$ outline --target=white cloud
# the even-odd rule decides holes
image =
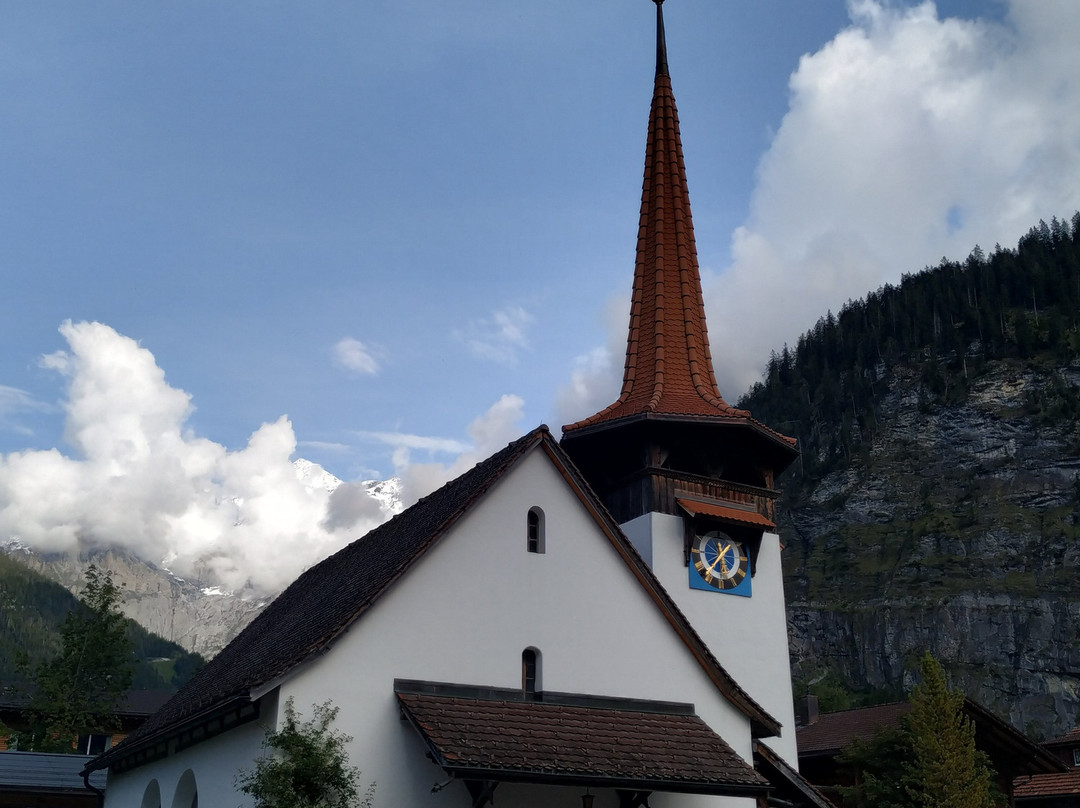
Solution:
[[[467,431],[474,446],[460,454],[449,464],[412,462],[409,448],[403,445],[394,453],[395,474],[402,479],[402,496],[404,503],[408,505],[466,471],[523,433],[518,425],[523,413],[524,402],[520,397],[513,395],[504,395],[483,414],[471,423]]]
[[[610,299],[605,307],[603,317],[608,342],[574,358],[570,381],[555,393],[555,414],[561,426],[573,423],[594,413],[615,402],[620,392],[626,347],[630,301],[628,297],[619,296]]]
[[[99,546],[119,546],[155,563],[167,558],[174,571],[237,589],[247,586],[272,592],[291,581],[298,573],[381,521],[383,515],[349,491],[332,504],[329,491],[305,487],[290,461],[297,442],[287,417],[257,428],[244,448],[234,452],[184,430],[192,409],[189,394],[169,386],[150,352],[103,324],[83,322],[60,327],[70,349],[43,358],[43,365],[68,377],[65,434],[76,455],[70,458],[56,450],[16,452],[0,457],[0,536],[15,535],[41,551],[77,551]]]
[[[454,337],[463,342],[472,354],[478,358],[512,366],[517,364],[520,351],[528,348],[527,330],[533,321],[533,316],[520,306],[510,306],[495,312],[491,317],[470,323],[466,329],[455,332]]]
[[[0,425],[18,434],[27,435],[33,434],[33,429],[20,422],[19,416],[26,413],[41,412],[52,412],[56,407],[40,401],[24,390],[0,384]]]
[[[352,337],[345,337],[335,344],[333,350],[334,359],[340,366],[357,373],[368,375],[374,375],[379,372],[380,366],[370,347]]]
[[[340,454],[344,454],[352,451],[352,447],[345,443],[310,440],[298,441],[298,447],[304,448],[308,448],[324,452]]]
[[[10,386],[0,385],[0,416],[22,411],[39,410],[47,409],[46,405],[38,401],[25,391]]]
[[[397,432],[361,431],[356,433],[361,438],[380,442],[387,445],[408,450],[417,449],[433,453],[443,453],[456,454],[468,451],[470,447],[466,444],[455,439],[426,436]]]
[[[361,483],[305,484],[325,477],[320,466],[300,470],[291,462],[297,443],[290,421],[284,416],[255,430],[246,446],[236,452],[191,434],[184,426],[193,408],[189,394],[168,385],[151,352],[102,323],[67,323],[59,328],[70,348],[43,358],[42,364],[68,378],[65,431],[75,456],[66,456],[56,449],[0,454],[0,537],[16,536],[32,547],[45,552],[83,551],[96,547],[120,547],[152,562],[163,562],[179,574],[237,590],[278,591],[304,570],[386,519],[381,507]],[[371,431],[362,436],[395,446],[395,459],[408,503],[414,501],[517,437],[523,402],[517,396],[504,396],[468,427],[468,441]],[[413,451],[454,455],[449,464],[410,462]],[[318,443],[319,448],[337,448],[336,444]]]
[[[1074,39],[1080,27],[1080,4],[1012,0],[1007,24],[939,18],[932,2],[906,8],[869,0],[849,4],[852,24],[816,53],[804,56],[790,81],[790,108],[759,167],[749,220],[732,235],[732,266],[704,280],[710,336],[722,393],[733,400],[758,378],[771,350],[795,339],[829,309],[947,257],[962,260],[975,245],[1012,244],[1041,218],[1072,215],[1080,200],[1080,51]]]

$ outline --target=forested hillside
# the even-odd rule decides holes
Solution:
[[[0,686],[24,681],[26,675],[20,664],[24,659],[31,667],[60,650],[58,628],[69,611],[79,606],[78,599],[62,586],[33,571],[15,559],[0,553]],[[187,652],[179,646],[147,631],[133,621],[128,620],[129,636],[133,643],[135,671],[133,685],[136,689],[177,689],[204,663],[201,657]]]
[[[797,344],[773,355],[763,380],[740,401],[757,419],[798,438],[802,457],[786,475],[780,523],[784,544],[794,669],[800,682],[812,682],[833,707],[899,695],[925,649],[935,653],[966,692],[1036,735],[1066,730],[1080,722],[1080,396],[1080,213],[1068,221],[1039,222],[1013,249],[976,250],[962,263],[947,261],[875,292],[820,320]]]
[[[938,267],[905,276],[899,286],[888,285],[822,318],[792,349],[787,346],[771,357],[762,382],[754,386],[740,401],[756,418],[798,439],[803,456],[798,473],[787,478],[799,488],[816,481],[839,462],[848,461],[881,427],[878,402],[884,390],[882,377],[887,367],[902,365],[918,369],[923,395],[919,407],[963,402],[972,382],[991,361],[1008,360],[1050,367],[1080,357],[1080,216],[1077,212],[1070,222],[1056,219],[1032,228],[1013,251],[996,246],[989,256],[977,245],[964,263],[943,260]],[[1080,402],[1075,389],[1060,381],[1030,405],[1034,412],[1049,418],[1080,418]]]

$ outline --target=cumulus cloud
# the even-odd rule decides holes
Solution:
[[[353,338],[347,337],[342,339],[334,345],[333,354],[335,362],[348,370],[365,375],[376,375],[380,369],[379,363],[373,354],[372,349],[364,343]]]
[[[804,55],[790,78],[790,106],[758,168],[748,219],[732,234],[730,266],[703,269],[703,287],[712,348],[721,394],[733,402],[759,378],[771,351],[794,342],[824,313],[944,258],[963,260],[977,243],[989,251],[996,242],[1009,247],[1041,218],[1070,217],[1080,206],[1080,51],[1076,46],[1080,7],[1077,3],[1010,0],[1006,21],[942,19],[931,1],[910,7],[874,0],[849,2],[850,24],[817,52]],[[572,384],[559,400],[576,418],[584,415],[575,402],[609,402],[596,388],[615,385],[622,364],[593,355],[577,360]],[[611,334],[624,342],[627,304]]]
[[[563,386],[557,391],[555,399],[555,410],[560,426],[573,423],[596,412],[614,402],[619,395],[626,348],[629,297],[618,297],[611,299],[605,309],[604,320],[608,340],[605,346],[596,347],[574,359],[569,383]]]
[[[1011,0],[1006,23],[940,18],[933,2],[906,8],[872,0],[849,3],[851,25],[816,53],[804,55],[790,81],[790,107],[760,164],[748,221],[733,234],[731,267],[706,280],[706,305],[722,391],[734,398],[757,380],[771,350],[794,340],[827,311],[946,257],[962,260],[975,245],[1011,244],[1041,218],[1071,215],[1080,203],[1080,53],[1074,38],[1080,29],[1080,7],[1076,3]]]
[[[533,321],[532,315],[520,306],[511,306],[492,313],[491,317],[471,322],[466,329],[455,332],[455,337],[464,343],[468,349],[475,357],[511,366],[516,365],[521,350],[528,348],[527,330]]]
[[[524,401],[516,395],[504,395],[483,414],[474,420],[467,429],[472,445],[464,450],[451,462],[446,464],[437,462],[417,463],[413,461],[409,447],[401,444],[394,454],[395,474],[402,479],[402,496],[404,503],[408,505],[466,471],[479,462],[522,434],[519,424],[523,414]]]
[[[169,385],[150,352],[102,323],[68,323],[60,329],[70,348],[44,358],[41,364],[67,377],[65,436],[75,452],[69,457],[56,450],[14,452],[0,457],[0,536],[14,535],[41,551],[82,551],[105,546],[123,547],[150,561],[164,562],[177,573],[236,589],[278,590],[306,568],[384,519],[376,502],[350,487],[335,497],[326,489],[304,485],[291,461],[297,440],[286,417],[257,428],[244,448],[234,451],[189,433],[184,426],[192,410],[190,395]]]

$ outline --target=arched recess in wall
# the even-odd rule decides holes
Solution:
[[[541,652],[534,647],[528,647],[522,653],[522,692],[527,699],[535,697],[536,693],[542,689]]]
[[[191,769],[187,769],[181,776],[177,785],[171,808],[198,808],[198,792],[196,780],[194,774]]]
[[[527,512],[527,552],[532,553],[543,554],[545,551],[545,515],[541,508],[534,506]]]
[[[160,788],[156,779],[152,779],[146,788],[139,808],[161,808],[161,803]]]

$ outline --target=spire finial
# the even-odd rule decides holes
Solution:
[[[668,76],[668,71],[666,45],[662,7],[664,0],[653,0],[657,8],[657,45],[656,76]]]

